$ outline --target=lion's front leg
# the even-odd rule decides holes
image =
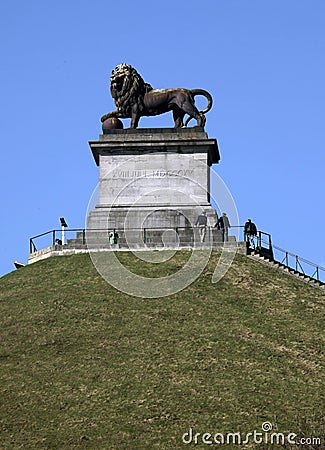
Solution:
[[[118,118],[122,118],[122,117],[121,113],[117,110],[113,111],[112,111],[106,114],[101,117],[101,122],[103,122],[109,118],[113,118],[111,117]]]
[[[141,116],[139,109],[138,104],[134,104],[132,107],[132,114],[130,128],[136,129],[138,126],[139,121]]]

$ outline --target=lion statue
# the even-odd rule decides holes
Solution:
[[[193,118],[197,120],[197,126],[204,127],[206,119],[204,114],[210,110],[212,106],[212,96],[206,91],[202,89],[194,89],[190,90],[181,88],[159,89],[153,89],[151,85],[145,82],[137,71],[130,64],[119,64],[112,72],[110,80],[110,91],[117,109],[101,117],[101,121],[103,122],[110,118],[131,118],[131,128],[137,128],[141,116],[153,116],[162,114],[169,111],[173,111],[173,117],[176,129],[187,126],[188,122]],[[197,95],[202,95],[206,97],[208,101],[208,105],[204,110],[200,111],[195,107],[194,98]],[[186,113],[189,117],[184,124],[184,117]]]

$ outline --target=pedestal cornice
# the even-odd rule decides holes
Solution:
[[[207,134],[202,127],[194,127],[192,128],[147,128],[115,130],[109,130],[104,134],[99,136],[99,140],[95,141],[88,141],[96,164],[99,165],[99,155],[132,155],[156,153],[178,153],[183,154],[206,153],[208,166],[219,162],[220,157],[217,140],[208,138]]]

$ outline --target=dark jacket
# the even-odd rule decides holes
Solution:
[[[257,234],[257,230],[256,226],[253,222],[249,221],[248,220],[245,224],[244,229],[245,234],[251,235],[255,235]]]
[[[198,216],[197,220],[195,225],[205,225],[206,227],[207,223],[207,219],[206,215],[201,214],[201,215]]]
[[[217,224],[217,228],[221,230],[230,228],[230,225],[229,220],[227,216],[221,216],[218,220]]]

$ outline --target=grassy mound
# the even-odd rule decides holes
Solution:
[[[323,292],[238,254],[224,278],[216,285],[210,281],[219,254],[215,251],[203,274],[185,290],[172,296],[158,299],[145,299],[128,296],[115,290],[98,275],[88,255],[51,258],[10,273],[0,279],[0,300],[1,342],[0,353],[1,377],[0,448],[61,449],[70,448],[123,449],[173,449],[192,447],[182,442],[182,436],[192,428],[193,433],[202,433],[195,448],[206,448],[201,439],[203,433],[260,432],[262,423],[268,420],[278,432],[307,433],[306,437],[319,436],[324,408],[324,339],[323,320],[325,296]],[[141,273],[154,277],[175,271],[188,257],[188,252],[178,252],[174,258],[163,264],[139,264],[133,255],[123,252],[119,256],[125,265]],[[229,445],[225,448],[277,448],[277,446],[249,444],[236,447]]]

